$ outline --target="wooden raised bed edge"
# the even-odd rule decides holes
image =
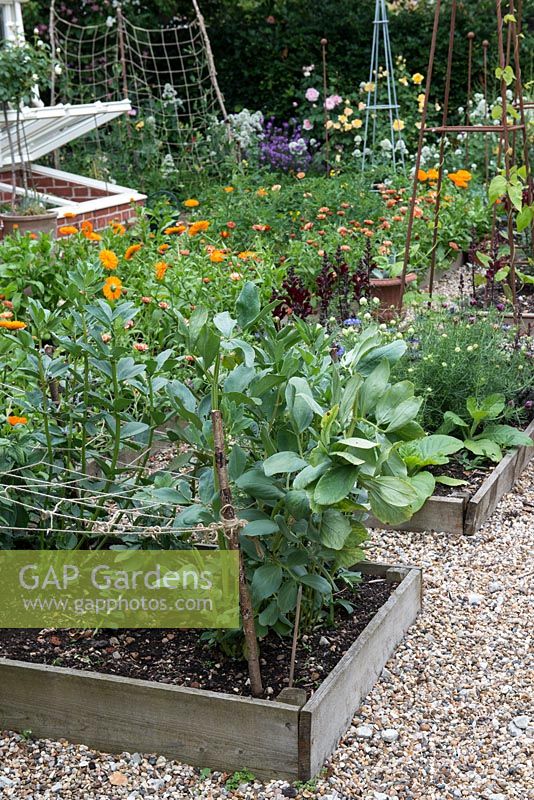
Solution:
[[[349,726],[355,712],[421,608],[422,573],[418,568],[361,562],[355,569],[400,583],[312,697],[303,705],[299,703],[299,690],[286,690],[273,702],[153,682],[0,658],[0,729],[29,730],[38,738],[62,738],[107,752],[133,752],[156,753],[194,765],[229,772],[246,768],[264,779],[307,780],[319,770]]]
[[[511,450],[488,476],[473,496],[444,497],[435,495],[429,498],[423,507],[408,522],[392,526],[385,525],[372,516],[365,523],[373,528],[418,531],[431,530],[462,534],[473,535],[482,525],[493,511],[504,495],[512,489],[516,480],[534,456],[534,447],[524,445]],[[526,427],[525,432],[534,441],[534,420]]]

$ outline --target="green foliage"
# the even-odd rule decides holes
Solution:
[[[225,784],[225,788],[230,791],[234,791],[238,789],[241,784],[249,783],[255,780],[255,776],[248,768],[243,770],[235,771],[228,779]]]
[[[400,379],[407,378],[414,383],[416,393],[425,397],[419,420],[424,428],[433,431],[438,429],[446,412],[452,412],[460,416],[464,413],[466,398],[471,396],[481,401],[490,394],[503,394],[506,403],[503,413],[505,419],[520,422],[524,417],[523,403],[534,381],[534,366],[529,355],[527,341],[516,342],[514,332],[502,323],[502,318],[496,313],[481,313],[470,315],[468,311],[460,312],[451,310],[420,312],[413,322],[407,337],[409,348],[407,356],[395,367],[395,378]]]
[[[0,85],[0,106],[6,107],[8,103],[16,107],[21,104],[29,104],[36,84],[42,85],[45,89],[50,79],[50,60],[47,47],[39,39],[36,46],[32,46],[29,42],[21,43],[6,42],[0,46],[0,74],[2,78]]]

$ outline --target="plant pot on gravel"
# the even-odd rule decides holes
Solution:
[[[393,314],[390,306],[398,307],[401,298],[402,290],[402,277],[391,277],[389,278],[371,278],[370,283],[372,294],[380,299],[379,319],[390,319]],[[407,273],[405,280],[405,286],[415,281],[417,277],[416,273]]]
[[[32,214],[0,213],[0,222],[2,229],[2,237],[19,233],[20,235],[33,234],[39,235],[43,234],[47,234],[55,237],[57,216],[55,212],[44,212]]]

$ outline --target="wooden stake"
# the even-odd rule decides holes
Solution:
[[[239,543],[239,521],[236,516],[228,476],[222,416],[220,410],[212,410],[211,414],[214,439],[215,464],[219,485],[219,494],[221,501],[221,508],[220,515],[226,523],[225,530],[230,549],[239,551],[239,588],[240,608],[245,639],[248,665],[251,688],[251,692],[254,697],[259,697],[263,695],[263,690],[259,657],[259,652],[255,628],[253,607],[249,589],[246,578],[242,554]]]
[[[293,637],[291,656],[290,669],[288,688],[292,688],[294,679],[295,666],[300,618],[302,595],[302,584],[300,584],[298,589]]]

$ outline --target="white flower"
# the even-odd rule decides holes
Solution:
[[[62,74],[62,68],[59,64],[55,64],[54,69],[55,74],[59,76],[60,75]]]
[[[112,16],[108,16],[105,23],[108,28],[112,28],[115,23],[115,17]]]

